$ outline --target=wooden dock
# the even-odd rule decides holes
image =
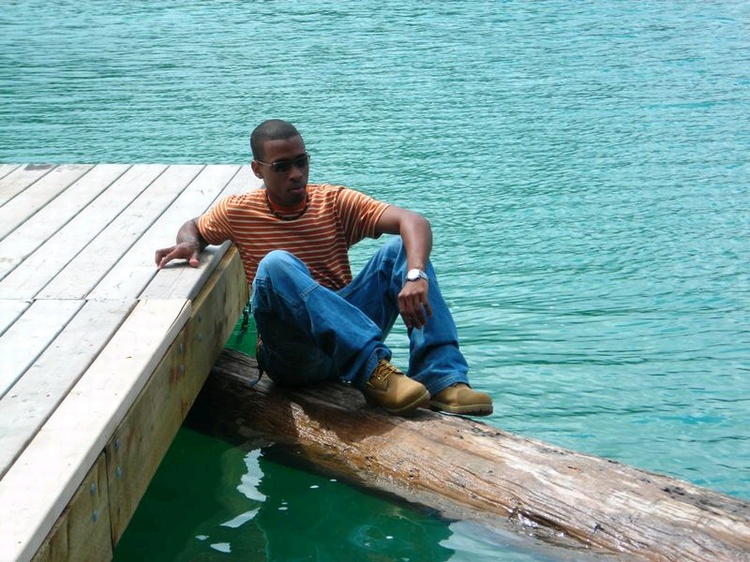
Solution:
[[[237,251],[228,245],[208,248],[198,269],[179,265],[158,271],[154,263],[154,250],[171,244],[181,223],[201,213],[220,197],[259,186],[248,165],[62,165],[52,166],[0,164],[0,560],[108,560],[152,477],[233,328],[249,294]]]

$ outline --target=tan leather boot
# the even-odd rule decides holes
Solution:
[[[492,399],[488,394],[475,391],[465,384],[461,383],[457,383],[444,389],[431,398],[429,405],[431,409],[448,413],[478,416],[490,415],[493,411]]]
[[[401,371],[386,360],[381,359],[374,371],[363,392],[368,404],[381,407],[389,413],[397,415],[406,415],[423,406],[427,406],[430,396],[424,385],[409,378]]]

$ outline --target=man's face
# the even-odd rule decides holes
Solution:
[[[262,162],[254,160],[251,165],[256,176],[263,179],[270,201],[276,205],[288,207],[297,205],[305,200],[309,169],[309,163],[303,140],[300,135],[286,139],[265,141],[263,145],[263,153]]]

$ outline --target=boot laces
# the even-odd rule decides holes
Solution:
[[[378,364],[372,376],[374,382],[381,383],[385,382],[389,376],[394,375],[398,375],[402,374],[401,371],[385,359],[381,359]]]

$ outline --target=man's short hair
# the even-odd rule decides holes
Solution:
[[[273,140],[285,140],[297,136],[301,136],[295,127],[289,122],[279,119],[271,119],[263,122],[254,129],[250,138],[252,154],[255,160],[263,160],[263,145],[266,141]]]

